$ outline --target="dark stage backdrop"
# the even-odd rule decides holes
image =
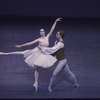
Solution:
[[[28,16],[55,16],[72,17],[100,17],[100,12],[99,14],[100,8],[100,0],[0,0],[0,15],[7,15]]]

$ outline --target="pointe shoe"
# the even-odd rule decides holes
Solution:
[[[33,85],[35,88],[36,93],[38,89],[38,83],[34,83]]]
[[[51,94],[53,92],[51,88],[49,87],[48,86],[48,90]]]
[[[0,55],[3,55],[4,52],[0,52]]]

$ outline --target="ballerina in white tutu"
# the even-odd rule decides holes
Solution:
[[[24,61],[31,67],[35,68],[35,74],[34,72],[35,80],[35,81],[33,85],[35,87],[35,91],[39,90],[38,89],[38,84],[39,72],[40,66],[44,68],[48,68],[52,66],[57,60],[56,58],[50,55],[43,54],[39,48],[37,47],[39,46],[35,47],[34,49],[24,50],[26,51],[20,51],[10,52],[8,53],[0,52],[0,55],[7,55],[12,54],[19,55],[23,55],[25,59]],[[45,36],[45,31],[44,29],[40,29],[40,33],[41,37],[31,42],[26,43],[21,45],[16,45],[15,47],[19,48],[24,46],[28,46],[33,44],[38,43],[38,45],[45,47],[48,47],[49,45],[49,39],[51,35],[52,34],[57,22],[60,21],[61,21],[62,18],[57,18],[59,19],[56,19],[52,27],[51,28],[50,32]]]

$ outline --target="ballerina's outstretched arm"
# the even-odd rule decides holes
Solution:
[[[46,37],[48,37],[49,38],[52,34],[58,21],[61,21],[62,18],[57,18],[59,19],[56,19],[52,27],[51,28],[50,32],[48,33]]]
[[[26,50],[24,51],[16,51],[7,53],[3,52],[0,52],[0,55],[7,55],[11,54],[20,55],[22,54],[23,55]],[[21,45],[15,45],[15,47],[19,48],[25,46],[31,45],[36,43],[39,42],[39,39],[37,39],[31,42],[26,43]]]
[[[24,46],[28,46],[36,43],[39,42],[39,39],[37,39],[31,42],[26,43],[21,45],[15,45],[15,47],[19,48]]]

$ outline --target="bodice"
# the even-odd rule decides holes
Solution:
[[[40,39],[39,45],[44,47],[48,47],[49,45],[49,43],[48,38],[42,38],[44,39]]]

